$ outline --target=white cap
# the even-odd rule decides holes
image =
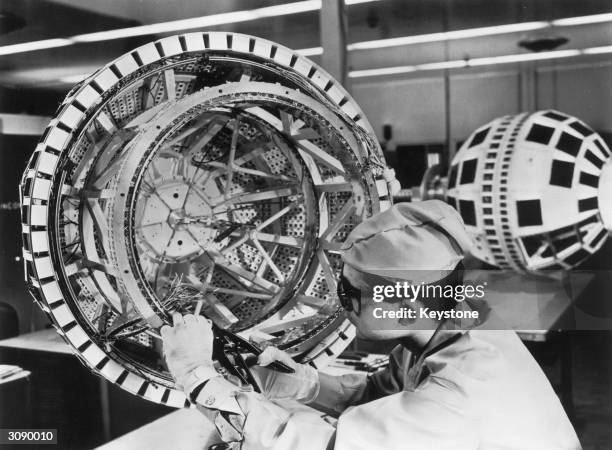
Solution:
[[[438,281],[447,276],[463,258],[473,244],[465,228],[462,218],[454,208],[439,200],[428,200],[423,202],[400,203],[363,221],[353,229],[342,246],[341,253],[344,263],[360,271],[385,277],[420,282],[430,283]]]

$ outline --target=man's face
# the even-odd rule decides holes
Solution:
[[[383,319],[375,317],[374,308],[380,308],[382,304],[374,301],[373,296],[372,286],[381,282],[380,277],[372,276],[358,271],[345,264],[342,275],[348,283],[360,291],[361,297],[360,302],[356,299],[352,299],[353,305],[353,311],[347,311],[347,318],[356,326],[359,337],[364,339],[373,340],[387,340],[401,338],[411,333],[415,330],[423,329],[424,330],[435,329],[435,325],[428,320],[427,323],[423,323],[423,319],[417,320],[410,324],[407,324],[399,319]],[[393,304],[385,303],[385,310],[399,310],[402,305],[398,302]],[[358,302],[360,303],[360,309],[356,307]],[[359,314],[355,311],[359,309]]]

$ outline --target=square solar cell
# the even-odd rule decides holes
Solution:
[[[466,225],[471,225],[476,226],[476,218],[475,205],[473,201],[465,200],[459,200],[459,211]]]
[[[469,145],[469,148],[473,147],[483,142],[485,139],[489,131],[489,128],[485,128],[487,129],[482,130],[475,134]]]
[[[587,185],[597,188],[598,187],[599,179],[597,176],[585,172],[581,172],[580,177],[580,184]]]
[[[568,117],[555,111],[550,111],[546,113],[545,112],[544,116],[561,122],[567,119]]]
[[[572,184],[573,175],[575,164],[567,162],[558,160],[553,160],[549,184],[562,187],[570,188]]]
[[[549,127],[537,124],[534,124],[531,128],[526,138],[527,141],[536,142],[544,145],[548,144],[554,132],[554,128]]]
[[[604,161],[602,160],[590,150],[588,150],[585,154],[585,158],[594,165],[598,168],[601,169],[604,163]]]
[[[475,179],[477,164],[478,159],[474,158],[474,159],[464,161],[462,165],[460,184],[466,184],[473,183]]]
[[[458,167],[457,163],[456,165],[452,165],[449,173],[448,188],[450,189],[454,187],[455,187],[456,183]]]
[[[598,202],[597,197],[589,197],[591,198],[582,199],[578,201],[578,206],[579,212],[582,212],[597,209],[598,207]]]
[[[589,136],[594,133],[594,131],[584,124],[578,121],[572,122],[569,126],[585,137]]]
[[[565,132],[563,132],[560,137],[557,143],[556,148],[560,150],[573,156],[577,155],[580,149],[581,143],[582,145],[582,140],[571,135]]]
[[[597,139],[594,141],[596,145],[602,153],[603,154],[609,156],[610,156],[610,152],[603,144],[599,139]]]
[[[543,224],[542,217],[541,208],[541,204],[539,199],[535,199],[533,200],[524,200],[516,201],[516,206],[518,218],[518,224],[520,227],[541,225]]]

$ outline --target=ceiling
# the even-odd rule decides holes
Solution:
[[[612,12],[610,0],[380,0],[348,7],[348,42],[355,42],[444,31]],[[262,7],[283,3],[266,0],[179,0],[1,0],[0,19],[8,14],[7,21],[20,28],[0,35],[0,46],[46,39],[67,37],[87,33]],[[80,74],[88,74],[127,51],[164,35],[150,35],[139,37],[73,45],[25,53],[0,56],[0,88],[66,92]],[[269,39],[295,49],[320,46],[318,11],[297,14],[206,28],[210,30],[236,31]],[[440,42],[426,46],[398,47],[381,51],[354,51],[348,56],[351,68],[371,68],[440,60],[444,52]],[[521,36],[505,35],[492,38],[460,40],[450,46],[450,57],[458,57],[503,54],[518,51],[517,42]],[[607,23],[588,27],[570,27],[562,32],[570,38],[569,49],[574,45],[612,45],[612,26]],[[2,108],[8,108],[5,95],[0,101]],[[7,29],[0,21],[0,30]]]

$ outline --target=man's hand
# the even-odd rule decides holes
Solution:
[[[190,314],[183,316],[178,313],[173,313],[173,328],[165,324],[160,331],[163,341],[164,353],[168,367],[178,386],[187,390],[193,387],[196,382],[202,382],[217,375],[213,365],[212,357],[213,343],[213,334],[210,321],[204,317]]]
[[[293,399],[305,403],[312,401],[317,395],[319,391],[319,382],[317,370],[312,367],[302,364],[296,363],[289,354],[274,347],[267,347],[258,357],[259,366],[255,366],[251,369],[258,381],[265,396],[270,400]],[[280,361],[296,371],[291,374],[265,368],[274,361]]]

